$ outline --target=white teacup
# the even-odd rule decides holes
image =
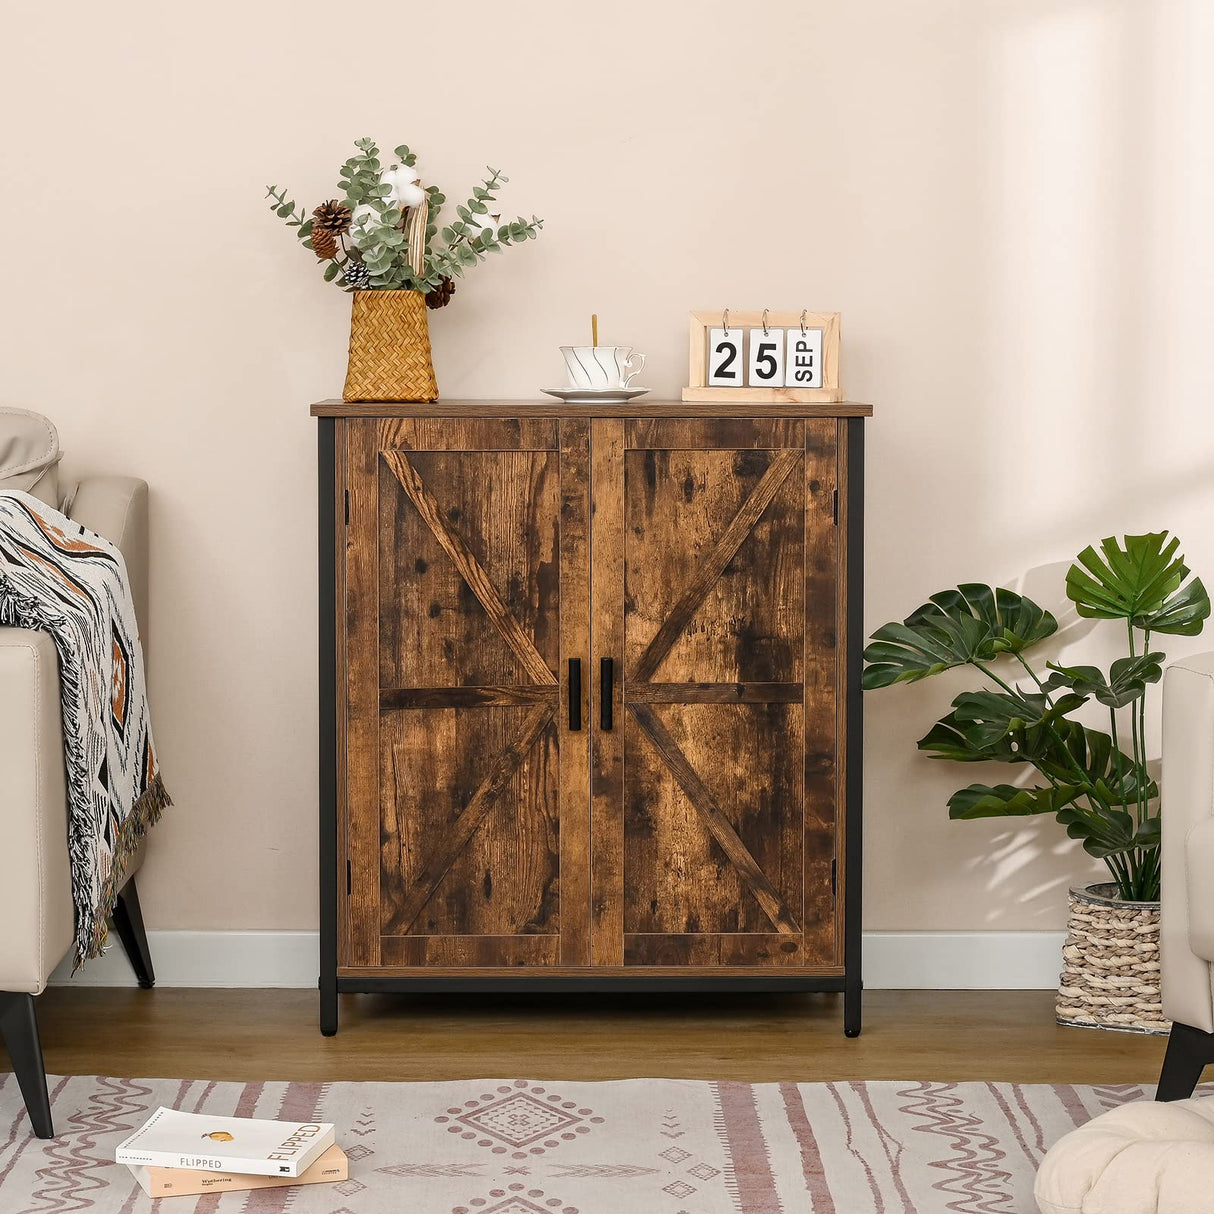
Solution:
[[[632,346],[564,346],[560,347],[566,364],[570,387],[578,389],[627,389],[645,363],[646,356],[641,353],[632,354]]]

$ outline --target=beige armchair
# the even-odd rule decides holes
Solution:
[[[1163,835],[1161,957],[1164,1013],[1174,1021],[1156,1096],[1160,1101],[1189,1098],[1205,1067],[1214,1062],[1214,652],[1174,662],[1165,673],[1163,733]]]
[[[0,920],[7,928],[0,942],[0,1026],[36,1134],[46,1139],[54,1135],[33,1000],[45,987],[51,972],[73,944],[73,909],[68,858],[64,760],[57,653],[49,633],[0,626],[0,815],[4,845],[0,850]],[[85,479],[64,495],[60,491],[58,437],[47,419],[22,410],[0,409],[0,489],[22,489],[59,508],[81,524],[116,543],[124,554],[141,628],[146,628],[147,484],[132,478],[110,476]],[[152,987],[154,975],[134,879],[143,857],[143,849],[134,858],[114,913],[114,924],[141,986]]]

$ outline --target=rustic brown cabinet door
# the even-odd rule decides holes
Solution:
[[[638,967],[831,967],[841,960],[832,876],[836,847],[838,544],[835,509],[838,423],[833,419],[654,419],[595,419],[592,431],[594,673],[602,677],[601,657],[612,659],[612,729],[601,729],[598,686],[593,754],[593,964]]]
[[[553,419],[386,419],[354,419],[346,427],[346,743],[345,847],[349,868],[340,963],[350,969],[546,967],[590,964],[589,807],[589,729],[571,730],[567,676],[570,660],[589,666],[588,421]]]

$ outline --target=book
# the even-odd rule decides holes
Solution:
[[[129,1169],[145,1193],[152,1198],[201,1194],[226,1191],[247,1191],[264,1188],[334,1182],[349,1179],[348,1160],[340,1146],[334,1144],[296,1178],[186,1169],[129,1165]]]
[[[161,1106],[141,1128],[116,1147],[115,1161],[129,1166],[160,1167],[217,1172],[232,1172],[297,1179],[335,1140],[334,1126],[329,1123],[301,1123],[188,1113]]]

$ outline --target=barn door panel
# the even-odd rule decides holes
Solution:
[[[588,429],[584,423],[481,423],[475,427],[405,428],[398,422],[361,421],[350,427],[351,512],[347,558],[350,732],[348,767],[348,849],[352,865],[347,964],[357,966],[501,967],[585,964],[588,960],[588,891],[588,854],[583,878],[563,836],[588,832],[586,734],[569,733],[564,671],[571,656],[586,661],[588,593],[586,533]]]

